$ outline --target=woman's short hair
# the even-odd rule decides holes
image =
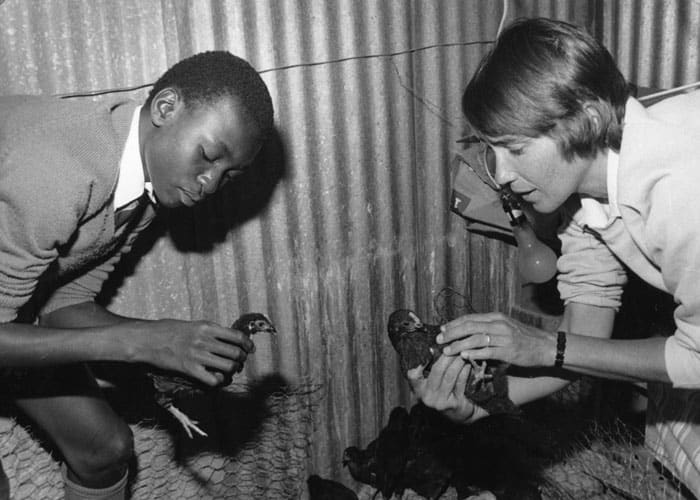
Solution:
[[[517,136],[537,137],[543,135],[549,136],[557,142],[560,152],[569,161],[575,156],[592,157],[600,150],[608,147],[619,151],[625,104],[630,93],[629,86],[606,48],[582,29],[564,22],[540,18],[516,20],[504,30],[489,53],[484,57],[466,89],[462,99],[462,109],[468,121],[478,134],[486,137]]]

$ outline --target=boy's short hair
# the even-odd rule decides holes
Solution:
[[[145,103],[149,107],[153,98],[163,89],[169,87],[176,88],[180,93],[187,107],[211,103],[221,97],[230,96],[236,98],[263,133],[268,133],[273,127],[273,107],[271,98],[265,83],[255,69],[246,61],[226,51],[206,51],[191,56],[180,61],[167,70],[154,84]]]
[[[489,53],[483,59],[463,94],[462,109],[468,121],[478,134],[489,138],[509,135],[535,137],[546,135],[555,140],[563,157],[570,161],[574,156],[592,157],[600,150],[608,147],[619,151],[625,105],[630,92],[629,87],[607,49],[586,32],[568,23],[541,18],[516,20],[504,30]],[[591,105],[600,117],[600,124],[596,122],[586,110]]]

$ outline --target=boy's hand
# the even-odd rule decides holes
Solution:
[[[151,364],[167,370],[174,370],[194,378],[210,386],[221,384],[223,380],[240,371],[249,353],[255,351],[254,343],[242,332],[224,327],[210,321],[188,321],[169,319],[132,322],[117,326],[121,328],[131,326],[130,331],[132,360]]]

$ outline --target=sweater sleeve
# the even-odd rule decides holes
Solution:
[[[121,242],[114,251],[109,254],[101,261],[82,274],[74,277],[54,290],[45,301],[39,314],[46,314],[59,309],[84,302],[93,301],[100,292],[104,284],[123,256],[131,250],[139,234],[145,230],[151,222],[155,214],[153,207],[149,205],[141,216],[139,220],[133,227],[129,227],[129,232],[120,236]]]
[[[650,194],[650,205],[654,208],[650,212],[645,230],[651,256],[660,266],[665,286],[673,293],[674,299],[678,305],[674,312],[676,331],[667,340],[665,346],[665,361],[667,370],[674,387],[689,388],[700,388],[700,290],[697,285],[700,281],[700,234],[697,230],[700,225],[700,203],[694,188],[700,180],[700,174],[686,170],[681,186],[676,185],[675,177],[667,177],[656,185]]]
[[[71,165],[70,153],[53,148],[36,146],[13,150],[3,155],[0,181],[0,322],[9,322],[16,318],[18,309],[28,301],[36,289],[39,279],[55,261],[64,246],[68,244],[75,235],[80,219],[84,215],[91,189],[81,177],[80,171],[76,169],[58,169],[57,165]]]
[[[560,296],[565,304],[575,303],[612,308],[619,311],[624,286],[627,282],[627,274],[623,266],[606,245],[597,239],[593,234],[585,232],[582,227],[570,215],[560,229],[558,235],[562,245],[561,250],[562,254],[557,263],[558,273],[557,279]]]

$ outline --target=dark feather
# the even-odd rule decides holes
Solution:
[[[331,480],[322,478],[317,475],[312,475],[307,479],[307,483],[309,492],[309,500],[357,500],[358,498],[356,494],[350,489],[341,483]]]
[[[347,467],[355,480],[371,485],[381,492],[385,498],[390,498],[393,493],[402,494],[404,489],[400,487],[402,481],[407,451],[406,444],[409,438],[409,414],[403,407],[396,407],[390,415],[388,424],[372,442],[363,450],[353,446],[345,449],[343,463]]]
[[[440,355],[440,348],[435,339],[440,332],[439,326],[424,324],[414,312],[406,309],[400,309],[390,315],[388,323],[388,332],[391,343],[398,353],[402,372],[406,373],[410,369],[423,365],[426,372],[430,370],[431,365]]]
[[[203,394],[212,390],[212,388],[196,380],[177,375],[173,372],[152,370],[147,375],[152,380],[155,391],[155,400],[157,404],[171,413],[179,420],[189,435],[191,434],[187,425],[174,412],[179,412],[173,403],[179,396]],[[276,333],[276,329],[270,320],[264,315],[260,313],[249,313],[241,315],[230,327],[240,331],[249,337],[257,333],[263,332]],[[223,385],[215,389],[219,389],[231,382],[229,378]],[[201,432],[198,428],[193,427],[196,431]]]
[[[405,490],[410,489],[423,498],[434,500],[441,498],[449,487],[457,488],[459,499],[486,490],[492,490],[500,500],[533,500],[541,498],[538,486],[542,481],[540,472],[542,463],[516,436],[531,429],[522,425],[523,419],[501,414],[466,426],[452,423],[436,411],[421,404],[415,404],[408,413],[402,406],[393,409],[385,429],[363,449],[353,446],[345,449],[343,462],[355,480],[372,486],[386,499],[402,496]]]
[[[390,315],[387,328],[391,343],[399,355],[401,369],[405,376],[409,369],[424,365],[424,376],[429,372],[433,362],[441,355],[441,348],[437,343],[435,339],[440,332],[440,325],[425,324],[412,310],[400,309]],[[508,398],[508,380],[506,375],[508,364],[495,361],[490,361],[480,365],[474,363],[474,367],[470,373],[465,391],[467,398],[486,410],[489,414],[506,413],[517,414],[521,410]]]

